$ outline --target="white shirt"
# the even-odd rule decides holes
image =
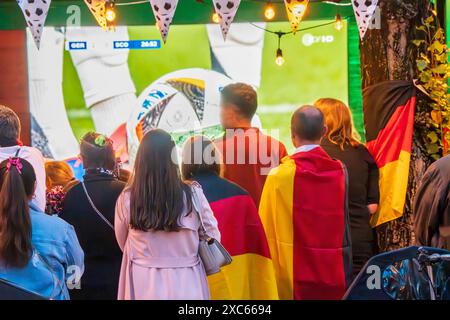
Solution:
[[[297,148],[294,153],[304,152],[308,152],[316,148],[317,147],[319,147],[319,145],[315,144],[311,144],[309,145],[303,145]]]
[[[18,157],[22,158],[28,161],[33,167],[35,171],[36,177],[36,190],[31,202],[43,212],[45,211],[46,201],[46,177],[45,170],[44,159],[40,151],[35,148],[26,146],[18,147],[20,146],[13,146],[9,147],[0,147],[0,162],[5,160],[16,155],[17,150],[20,148],[20,153],[19,151]]]

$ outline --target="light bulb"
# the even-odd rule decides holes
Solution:
[[[106,18],[106,19],[108,22],[112,22],[116,19],[116,15],[115,11],[111,9],[107,9],[105,14]]]
[[[272,20],[274,18],[276,13],[275,10],[274,6],[269,2],[265,5],[264,15],[267,20]]]
[[[105,17],[108,23],[110,23],[114,22],[116,18],[115,5],[114,1],[106,1],[105,6],[106,10],[105,13]]]
[[[342,19],[339,13],[338,15],[337,13],[336,18],[335,27],[338,31],[342,30],[342,29],[344,26],[343,20]]]
[[[159,31],[160,31],[159,23],[157,21],[155,24],[156,29]]]
[[[214,12],[211,19],[212,19],[213,22],[217,24],[220,23],[220,18],[217,12]]]
[[[275,62],[278,66],[282,66],[284,64],[285,60],[282,53],[282,51],[280,48],[278,49],[277,50]]]

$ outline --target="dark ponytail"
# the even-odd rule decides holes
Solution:
[[[31,235],[32,237],[31,224],[28,202],[33,193],[36,179],[35,173],[33,168],[29,162],[20,158],[11,158],[0,163],[0,261],[3,266],[21,268],[27,265],[31,255],[32,251]]]

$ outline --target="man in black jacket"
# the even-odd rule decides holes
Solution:
[[[416,194],[414,205],[415,227],[416,241],[418,245],[429,246],[450,250],[450,160],[450,156],[446,156],[432,164],[427,170],[422,180],[422,182]]]

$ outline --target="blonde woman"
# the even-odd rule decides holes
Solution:
[[[63,202],[66,194],[71,187],[72,187],[79,182],[74,178],[74,174],[71,167],[67,163],[63,161],[49,161],[45,163],[46,181],[46,213],[52,215],[54,214],[59,215],[62,211]]]
[[[327,132],[321,142],[321,146],[330,156],[343,162],[347,168],[349,179],[349,208],[351,231],[353,259],[353,271],[355,276],[358,273],[370,257],[376,254],[376,235],[369,222],[371,215],[377,212],[379,200],[379,192],[378,181],[379,175],[377,166],[374,160],[365,147],[360,141],[360,137],[354,126],[351,112],[347,105],[337,99],[326,98],[315,101],[315,106],[319,108],[324,115],[327,128]]]

